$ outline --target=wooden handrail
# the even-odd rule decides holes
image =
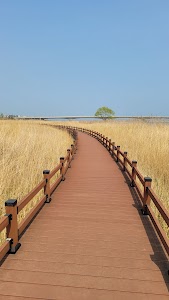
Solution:
[[[160,201],[157,196],[152,189],[153,188],[148,188],[148,193],[150,197],[154,204],[157,208],[160,213],[168,226],[169,226],[169,213],[165,208],[162,203],[159,204]]]
[[[62,177],[61,174],[53,184],[50,189],[51,189],[51,193],[53,193],[53,192],[58,185],[62,180]]]
[[[8,216],[3,216],[0,220],[0,232],[4,230],[9,224],[10,221]]]
[[[159,222],[156,221],[156,218],[151,208],[149,206],[148,210],[148,214],[153,224],[160,239],[168,255],[169,255],[169,240],[166,236],[166,234],[163,230],[159,223]]]
[[[11,240],[6,240],[0,248],[0,262],[8,252],[10,249]]]
[[[32,200],[45,185],[46,183],[44,179],[32,190],[32,191],[21,200],[18,204],[18,213]]]
[[[166,234],[155,216],[150,206],[150,201],[152,201],[166,223],[169,227],[169,215],[168,211],[164,208],[163,204],[154,192],[151,187],[151,183],[152,179],[150,178],[144,178],[140,172],[137,167],[137,161],[132,161],[127,157],[126,153],[121,151],[119,146],[115,146],[115,143],[110,141],[109,139],[100,133],[88,129],[68,126],[59,125],[61,126],[58,126],[62,129],[76,130],[81,131],[90,135],[93,137],[97,136],[98,141],[107,149],[116,160],[116,162],[121,164],[124,172],[126,172],[131,180],[131,186],[136,188],[138,194],[143,204],[142,211],[143,215],[149,215],[152,222],[161,241],[168,255],[169,255],[169,240],[166,235]],[[138,178],[144,190],[144,195],[139,185],[135,179]],[[123,161],[119,156],[120,154],[123,158]],[[131,174],[130,170],[132,171]]]
[[[45,202],[46,198],[44,195],[41,199],[31,210],[21,222],[18,227],[18,235],[21,235],[24,230],[25,230],[26,226],[30,223],[33,218],[41,208]]]
[[[71,160],[72,160],[77,148],[77,133],[75,129],[69,128],[70,133],[74,139],[74,144],[72,144],[71,149],[67,149],[67,153],[66,157],[62,159],[62,160],[51,172],[48,170],[43,170],[44,178],[31,192],[29,192],[18,204],[16,199],[10,199],[5,202],[6,211],[6,215],[0,219],[0,233],[6,228],[6,235],[7,239],[0,247],[0,260],[2,260],[4,256],[8,253],[16,253],[21,245],[18,241],[19,241],[19,237],[30,223],[34,217],[39,211],[43,206],[45,202],[48,203],[51,199],[51,195],[60,182],[61,180],[65,179],[65,174],[67,170],[70,166]],[[24,208],[43,188],[44,190],[44,195],[38,202],[29,212],[18,226],[17,216]],[[59,170],[63,173],[56,179],[54,183],[50,187],[50,181],[55,175]]]
[[[144,187],[144,178],[140,172],[139,172],[137,168],[135,168],[136,175]]]
[[[126,161],[132,168],[132,164],[131,159],[130,161],[127,157],[126,160]]]
[[[62,166],[60,162],[50,173],[49,176],[50,179],[60,170]]]

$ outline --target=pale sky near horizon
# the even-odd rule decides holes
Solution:
[[[0,0],[0,112],[7,114],[16,114],[28,116],[84,115],[93,115],[99,106],[107,106],[113,109],[117,115],[169,115],[169,0],[163,0],[72,0]]]

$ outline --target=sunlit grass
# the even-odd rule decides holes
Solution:
[[[52,127],[40,124],[38,122],[9,120],[1,120],[0,123],[0,197],[0,215],[4,215],[4,202],[8,199],[15,199],[19,200],[33,189],[43,178],[43,170],[46,169],[52,170],[59,162],[59,158],[67,154],[67,150],[70,146],[72,142],[72,138],[66,131],[64,132]],[[37,202],[42,193],[41,193],[25,208],[20,215],[20,219],[26,215],[34,204]]]

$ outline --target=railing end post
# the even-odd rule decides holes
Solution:
[[[18,225],[17,218],[18,210],[17,203],[17,199],[8,199],[5,203],[6,215],[11,215],[9,224],[7,227],[6,236],[8,241],[10,241],[10,249],[8,253],[13,254],[14,254],[17,252],[21,245],[22,244],[18,242],[19,238],[18,233]]]

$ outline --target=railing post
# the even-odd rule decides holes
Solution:
[[[9,253],[14,254],[15,254],[20,247],[22,245],[17,241],[19,240],[18,231],[17,214],[17,200],[15,199],[10,199],[5,202],[6,215],[10,216],[10,223],[7,227],[7,229],[6,233],[7,239],[11,239],[10,242],[10,248]]]
[[[76,154],[76,152],[77,148],[75,144],[76,142],[76,140],[74,140],[74,154]]]
[[[103,134],[103,146],[105,146],[105,136]]]
[[[75,145],[71,144],[71,151],[72,161],[74,158],[73,156],[74,152],[74,146]]]
[[[108,149],[108,137],[106,137],[106,149]]]
[[[64,157],[60,157],[60,162],[62,165],[61,170],[60,168],[60,173],[62,176],[62,181],[66,180],[65,179],[64,172],[65,174],[64,165]]]
[[[126,169],[127,161],[126,163],[127,152],[125,150],[123,160],[123,170],[125,173]]]
[[[109,147],[108,148],[110,153],[111,147],[111,139],[109,139]]]
[[[43,173],[44,178],[46,181],[46,183],[44,187],[44,195],[46,195],[46,199],[45,203],[49,203],[51,201],[50,192],[50,177],[49,179],[50,170],[44,170]]]
[[[136,174],[135,169],[137,166],[137,161],[132,161],[132,180],[130,186],[132,187],[136,186],[135,185],[134,181],[136,180]]]
[[[151,199],[150,198],[148,192],[148,188],[151,188],[151,184],[152,180],[150,177],[145,177],[144,180],[144,195],[143,208],[141,210],[143,215],[148,215],[148,209],[147,209],[150,204]]]
[[[71,150],[69,149],[67,149],[67,154],[69,155],[68,157],[68,161],[69,167],[68,165],[69,169],[71,167],[70,162],[71,164]]]
[[[73,154],[74,146],[75,145],[71,144],[71,154]]]
[[[97,137],[99,142],[100,142],[101,136],[98,131],[97,133]]]
[[[112,149],[114,153],[115,147],[115,142],[112,142]]]
[[[117,158],[116,162],[120,161],[119,160],[119,154],[120,146],[117,146]]]

